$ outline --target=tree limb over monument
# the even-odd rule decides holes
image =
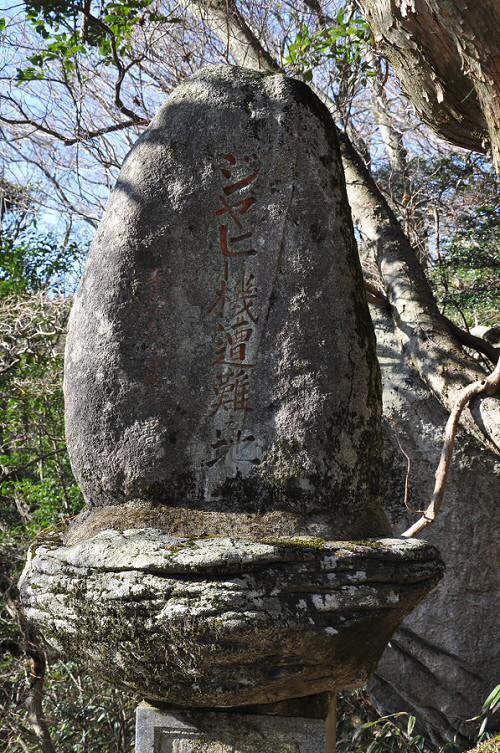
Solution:
[[[493,540],[498,461],[498,398],[483,393],[488,373],[498,358],[495,348],[469,333],[450,321],[438,305],[428,280],[434,270],[425,266],[426,255],[443,253],[443,214],[449,193],[434,193],[435,237],[419,236],[416,218],[421,203],[405,148],[407,135],[387,93],[396,86],[378,51],[399,46],[403,85],[405,67],[422,65],[422,89],[414,92],[417,75],[406,83],[410,98],[429,85],[433,89],[421,98],[421,116],[454,143],[485,151],[494,141],[494,108],[487,105],[493,79],[489,41],[477,54],[472,51],[481,34],[473,23],[461,43],[455,21],[457,3],[416,3],[365,3],[377,43],[369,58],[377,73],[371,102],[390,165],[380,171],[370,132],[353,119],[323,72],[314,76],[314,88],[344,131],[340,138],[348,198],[368,271],[367,287],[375,327],[384,388],[386,493],[385,506],[396,531],[412,530],[415,520],[402,505],[413,491],[414,506],[421,507],[433,496],[432,471],[442,450],[442,433],[450,413],[446,443],[434,492],[442,500],[443,480],[448,479],[448,503],[426,534],[444,553],[449,568],[442,585],[407,619],[378,666],[374,692],[383,711],[407,710],[418,715],[436,745],[456,736],[464,748],[467,735],[461,720],[472,716],[490,689],[495,666],[491,646],[491,595],[495,581],[490,569],[496,547]],[[268,14],[275,10],[214,1],[189,3],[187,13],[151,36],[147,53],[137,42],[149,36],[149,23],[138,22],[130,52],[115,44],[105,76],[112,97],[107,104],[99,87],[94,88],[105,109],[90,119],[88,107],[77,108],[75,123],[58,119],[48,110],[37,117],[32,112],[33,99],[22,103],[15,88],[1,98],[10,110],[0,116],[4,128],[15,135],[7,149],[41,171],[54,188],[54,197],[71,211],[95,224],[100,213],[65,188],[59,164],[39,155],[76,155],[79,185],[87,185],[81,155],[96,154],[109,183],[122,160],[119,144],[133,141],[137,126],[146,125],[158,105],[143,96],[142,77],[158,86],[162,97],[202,62],[189,41],[199,35],[210,59],[216,58],[275,75],[281,65],[292,71],[285,55],[287,34],[286,21],[276,9],[276,26],[284,36],[274,36],[267,31]],[[136,513],[154,527],[159,523],[154,509],[132,510],[128,501],[122,512],[101,506],[71,531],[65,544],[80,547],[87,537],[119,525],[123,515],[136,524]],[[303,39],[329,39],[329,25],[338,23],[330,8],[310,2]],[[245,406],[252,377],[240,375],[237,383],[216,385],[221,405],[227,405],[234,390],[238,405]],[[62,76],[74,103],[85,102],[84,89],[94,73],[78,69],[78,76]],[[218,241],[227,261],[235,257],[245,227],[235,236],[222,219]],[[234,209],[228,197],[220,212],[232,212],[242,226],[257,208],[251,196]],[[419,24],[429,11],[444,37],[419,40]],[[236,353],[248,352],[253,341],[250,329],[240,329],[230,345]],[[377,32],[375,19],[381,8],[397,17],[393,28]],[[210,308],[218,313],[227,293],[222,279]],[[242,279],[241,294],[254,302],[255,278]],[[169,70],[170,50],[179,38],[182,54]],[[179,528],[193,521],[193,513],[186,511],[176,520]],[[211,534],[210,519],[198,518],[201,534]],[[150,285],[154,295],[162,286],[162,277],[155,273]],[[228,438],[222,433],[212,442],[220,454]],[[250,260],[259,252],[253,244],[244,247]],[[155,431],[151,430],[144,447],[155,447]],[[98,497],[104,490],[95,479],[92,483]],[[441,11],[454,20],[448,24],[438,17]],[[154,364],[147,378],[154,381],[158,368]],[[449,474],[452,445],[457,459]],[[471,599],[477,607],[472,611],[462,608]],[[443,84],[446,72],[450,73],[452,85]],[[467,698],[455,690],[467,685]],[[47,76],[47,87],[60,85]],[[448,279],[447,285],[460,285],[460,280]],[[417,156],[425,155],[425,147],[417,147]],[[252,532],[252,520],[247,520],[247,533]],[[131,428],[128,445],[135,446]],[[185,38],[174,31],[185,27]],[[224,525],[235,524],[229,515]],[[479,86],[486,75],[488,86]],[[482,582],[481,593],[473,585]],[[466,63],[475,56],[477,65]]]

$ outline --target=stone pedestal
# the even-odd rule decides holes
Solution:
[[[78,543],[66,545],[53,533],[50,540],[38,541],[19,587],[28,619],[58,653],[78,659],[115,685],[132,690],[152,702],[192,708],[227,708],[274,703],[365,684],[396,626],[439,580],[443,566],[436,550],[422,541],[411,539],[372,539],[361,541],[327,541],[304,538],[253,541],[219,537],[194,539],[173,537],[156,529],[107,530]]]
[[[175,708],[162,710],[144,703],[137,708],[136,743],[135,753],[324,753],[326,746],[325,721],[321,719],[261,715],[218,711],[182,710]]]
[[[179,87],[130,152],[93,245],[82,286],[74,302],[66,345],[65,393],[68,451],[88,507],[68,529],[37,539],[19,585],[27,620],[54,652],[85,662],[96,674],[151,701],[190,711],[139,710],[137,753],[317,753],[325,751],[325,717],[316,721],[288,711],[273,716],[268,706],[365,684],[398,624],[438,582],[443,568],[438,552],[423,541],[390,539],[391,529],[383,511],[382,404],[374,334],[364,292],[334,124],[327,110],[306,85],[278,74],[273,76],[225,66],[205,69]],[[310,716],[305,702],[297,714]]]

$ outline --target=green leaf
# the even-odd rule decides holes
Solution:
[[[0,32],[1,32],[6,28],[7,24],[7,19],[3,18],[0,18]]]
[[[42,80],[44,76],[43,72],[32,67],[27,67],[29,68],[23,69],[16,68],[16,85],[19,86],[23,83],[35,80]]]
[[[487,697],[483,704],[483,710],[488,711],[493,710],[500,702],[500,684],[498,684]]]

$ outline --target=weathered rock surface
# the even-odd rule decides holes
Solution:
[[[474,739],[478,724],[465,722],[478,714],[485,699],[498,682],[500,674],[500,655],[498,651],[498,605],[500,597],[498,533],[500,529],[500,460],[482,448],[464,432],[460,431],[443,508],[437,520],[425,532],[425,537],[441,551],[445,565],[445,574],[439,585],[405,620],[401,629],[396,632],[377,667],[370,689],[381,714],[406,710],[417,717],[425,734],[438,747],[455,740],[462,750],[471,747],[470,738]],[[408,513],[402,502],[407,465],[395,437],[395,431],[403,448],[410,456],[412,463],[410,477],[414,507],[424,508],[432,493],[435,469],[441,448],[447,414],[406,363],[390,319],[379,312],[373,312],[376,320],[379,359],[384,380],[384,414],[393,421],[385,436],[387,487],[386,508],[396,532],[404,531],[418,517]]]
[[[333,124],[326,109],[305,84],[280,75],[265,75],[230,66],[207,68],[178,87],[129,154],[94,242],[80,292],[73,307],[67,343],[65,382],[68,445],[75,474],[90,505],[103,506],[137,500],[192,509],[192,519],[202,510],[257,514],[284,511],[284,530],[338,539],[390,533],[381,509],[380,421],[381,401],[372,327],[365,299]]]
[[[420,540],[374,539],[362,542],[324,542],[320,540],[295,539],[265,543],[227,539],[177,539],[153,529],[120,532],[109,530],[78,544],[64,546],[56,541],[37,547],[20,584],[21,595],[29,620],[55,650],[88,661],[94,671],[118,685],[134,689],[149,699],[191,706],[224,706],[267,703],[365,683],[394,628],[441,576],[441,562],[435,549]]]
[[[365,683],[398,623],[440,579],[442,565],[436,550],[423,542],[368,538],[391,532],[382,507],[381,397],[373,331],[365,299],[333,124],[326,109],[305,85],[281,75],[266,76],[237,68],[218,67],[202,71],[177,89],[128,156],[96,239],[72,314],[67,344],[65,383],[68,441],[73,466],[91,509],[79,516],[65,535],[38,545],[19,584],[28,620],[55,650],[88,662],[94,672],[151,700],[203,707],[271,704]]]

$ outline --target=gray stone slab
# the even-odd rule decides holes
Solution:
[[[49,644],[66,656],[80,659],[112,683],[133,689],[152,702],[211,708],[271,703],[366,682],[390,636],[405,614],[438,582],[442,565],[435,549],[418,540],[385,539],[353,542],[329,542],[307,539],[255,542],[224,538],[176,539],[153,528],[120,532],[109,530],[73,546],[57,545],[54,534],[46,544],[39,542],[19,587],[27,617]]]
[[[240,713],[228,713],[220,711],[189,711],[174,709],[163,711],[147,704],[142,704],[137,708],[136,745],[135,753],[325,753],[325,721],[320,719],[255,715]]]
[[[175,90],[128,155],[94,241],[80,291],[73,306],[67,340],[65,382],[68,447],[75,474],[89,503],[97,507],[142,500],[165,506],[192,508],[191,527],[207,511],[262,514],[273,510],[297,516],[295,525],[283,528],[283,535],[312,534],[330,538],[353,538],[390,532],[380,507],[382,474],[380,437],[381,397],[374,335],[364,292],[334,125],[326,108],[305,84],[282,75],[266,75],[231,66],[213,66],[198,73]]]

